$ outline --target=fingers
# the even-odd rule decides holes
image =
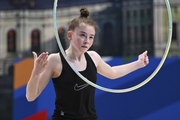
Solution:
[[[34,56],[34,68],[33,69],[34,73],[38,74],[42,73],[45,69],[45,68],[48,63],[48,52],[45,52],[41,53],[38,57],[37,54],[34,52],[32,52]]]
[[[145,55],[147,55],[148,51],[146,50],[146,51],[142,53]]]
[[[149,59],[148,56],[146,57],[144,62],[146,63],[144,64],[148,64],[149,63]]]
[[[42,63],[43,64],[47,62],[48,56],[48,52],[44,52],[41,54],[40,55],[38,58],[38,61]]]
[[[146,51],[144,52],[143,53],[139,55],[141,59],[143,59],[148,58],[147,53],[149,52]]]
[[[143,57],[145,57],[145,59],[148,59],[147,53],[149,52],[146,51],[142,53]]]
[[[37,58],[37,56],[36,52],[32,52],[34,57],[35,62],[39,63],[37,64],[46,65],[47,64],[48,54],[48,52],[45,52],[41,53]]]
[[[36,52],[33,51],[32,53],[34,57],[35,60],[37,57],[37,56]]]
[[[148,52],[146,51],[143,53],[144,57],[144,61],[146,65],[149,63],[149,59],[147,55]]]
[[[147,66],[145,65],[149,64],[149,59],[147,53],[149,52],[146,51],[144,52],[143,53],[139,55],[139,59],[142,63],[143,65],[141,66]]]
[[[43,66],[47,65],[48,61],[48,52],[47,52],[45,53],[44,54],[43,59],[42,63],[43,61]]]

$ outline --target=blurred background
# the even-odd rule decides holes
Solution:
[[[168,22],[168,15],[165,0],[75,0],[59,0],[57,10],[57,25],[58,33],[63,47],[65,50],[68,46],[66,35],[70,21],[75,17],[79,16],[79,10],[82,6],[88,8],[91,18],[97,23],[99,30],[97,31],[95,43],[91,48],[99,53],[108,64],[113,65],[123,64],[137,59],[137,56],[147,49],[150,59],[150,63],[147,67],[134,72],[124,77],[114,81],[109,80],[99,75],[97,84],[110,88],[122,89],[131,87],[140,83],[152,74],[161,61],[168,41],[168,33],[169,29]],[[32,102],[27,102],[25,95],[26,85],[33,67],[33,60],[32,51],[39,53],[46,51],[51,53],[59,51],[54,32],[53,9],[54,0],[0,0],[0,120],[50,120],[54,109],[54,102],[55,96],[52,81],[49,83],[38,99]],[[96,90],[96,95],[95,97],[97,112],[99,120],[180,120],[180,70],[180,0],[170,0],[171,7],[173,18],[173,31],[171,47],[167,58],[163,66],[154,78],[146,85],[132,92],[116,94],[104,92],[100,90]]]

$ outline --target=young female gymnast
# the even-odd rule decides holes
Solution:
[[[97,115],[96,113],[94,100],[95,88],[89,85],[79,78],[71,68],[64,58],[61,53],[55,53],[48,55],[48,52],[44,52],[38,56],[35,52],[33,52],[34,58],[34,67],[30,78],[27,84],[26,93],[26,97],[28,101],[33,101],[39,96],[50,80],[52,78],[56,95],[55,105],[55,109],[52,118],[54,120],[97,120]],[[138,60],[123,65],[113,66],[112,67],[102,60],[102,59],[98,53],[94,51],[90,51],[89,49],[93,44],[96,31],[96,26],[94,21],[88,18],[89,14],[88,10],[85,8],[81,8],[79,17],[73,19],[70,24],[69,29],[67,33],[67,37],[70,42],[69,47],[65,51],[67,58],[78,71],[89,80],[96,83],[96,77],[97,73],[98,73],[106,77],[111,79],[115,79],[126,75],[138,69],[146,66],[149,62],[147,54],[147,51],[146,51],[138,56]]]

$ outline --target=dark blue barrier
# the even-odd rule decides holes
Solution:
[[[96,103],[97,112],[100,120],[180,120],[180,113],[179,115],[180,107],[180,58],[168,58],[163,66],[157,74],[149,83],[142,87],[134,91],[120,94],[108,93],[97,90]],[[112,88],[119,88],[119,89],[133,86],[141,82],[145,79],[152,73],[159,63],[161,59],[154,58],[150,58],[150,63],[147,67],[130,74],[120,79],[116,80],[116,83],[112,82],[107,82],[106,78],[102,79],[99,79],[98,83],[103,85],[104,80],[108,86]],[[104,78],[101,75],[100,78]]]
[[[157,74],[149,83],[142,87],[134,91],[126,93],[110,93],[99,90],[96,90],[95,102],[96,102],[97,113],[99,118],[98,120],[180,120],[180,113],[179,115],[180,107],[180,58],[168,58],[163,66]],[[41,111],[47,110],[48,118],[46,119],[50,120],[54,109],[54,100],[55,98],[54,89],[51,81],[47,86],[39,97],[34,101],[30,103],[26,101],[25,94],[25,86],[18,89],[14,91],[14,97],[13,120],[19,120],[27,117],[37,113]],[[98,79],[97,84],[110,88],[122,89],[123,88],[131,87],[138,84],[148,77],[155,69],[159,63],[161,59],[159,58],[150,58],[150,64],[146,67],[116,80],[110,80],[99,75],[98,74]],[[111,65],[123,64],[123,60],[120,58],[114,58],[107,62]]]

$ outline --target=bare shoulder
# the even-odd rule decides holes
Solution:
[[[100,55],[96,52],[94,51],[87,51],[87,52],[90,56],[94,62],[96,66],[97,66],[99,62],[101,59]]]
[[[57,62],[60,61],[60,57],[59,53],[53,53],[51,54],[50,54],[48,59],[51,61],[55,62],[56,60]]]
[[[100,56],[97,52],[93,51],[87,51],[87,52],[92,58],[99,59],[100,57]]]
[[[52,77],[54,78],[60,75],[62,69],[62,65],[59,53],[53,53],[49,55],[48,62],[51,67],[52,67],[53,73]]]

